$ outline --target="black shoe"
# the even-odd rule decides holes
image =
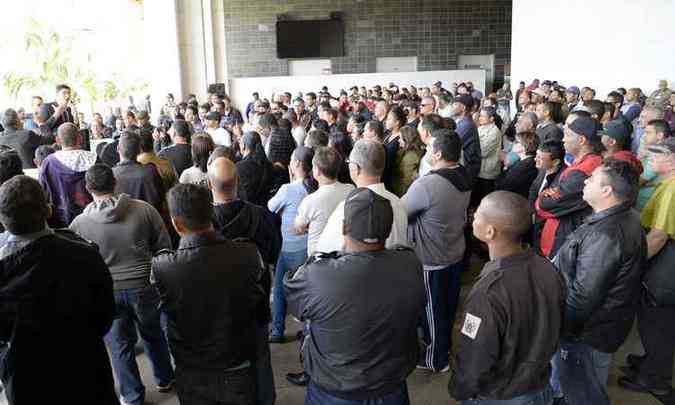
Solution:
[[[287,373],[286,375],[286,379],[292,384],[299,386],[304,386],[308,385],[310,379],[308,374],[303,371],[299,373]]]
[[[632,354],[628,354],[626,357],[626,361],[629,367],[636,371],[639,370],[640,366],[644,360],[645,357],[643,356]]]
[[[564,397],[553,398],[553,405],[567,405],[566,401],[565,401]]]
[[[649,384],[641,377],[637,374],[632,377],[626,377],[626,376],[618,378],[618,385],[625,389],[632,391],[644,393],[650,393],[658,397],[662,397],[670,395],[672,391],[672,387],[668,386],[665,384],[660,384],[657,386]]]
[[[268,340],[269,343],[274,344],[281,344],[286,343],[286,337],[282,335],[269,335]]]
[[[629,378],[633,378],[637,375],[638,371],[630,366],[622,366],[618,368],[625,376]]]

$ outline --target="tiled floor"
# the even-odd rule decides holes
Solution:
[[[302,405],[304,401],[304,389],[290,384],[284,379],[285,373],[299,370],[297,341],[280,345],[272,345],[272,360],[277,391],[277,400],[276,405]],[[457,404],[449,396],[447,392],[448,374],[432,374],[417,370],[411,374],[408,380],[411,400],[411,405],[438,405]],[[640,350],[639,338],[632,333],[627,342],[615,356],[615,365],[610,372],[609,393],[613,405],[660,405],[659,401],[649,395],[630,392],[617,386],[617,379],[621,374],[616,367],[624,364],[625,353],[635,350]],[[178,405],[177,397],[170,395],[161,394],[152,388],[147,392],[147,403],[166,405]],[[146,386],[153,387],[152,376],[147,358],[141,354],[138,358]],[[288,335],[292,333],[298,329],[289,323]]]
[[[277,405],[302,405],[304,401],[304,389],[289,384],[284,377],[287,372],[299,371],[298,342],[294,341],[281,345],[271,345],[272,358],[277,394]],[[417,370],[410,375],[408,382],[411,401],[411,405],[440,405],[455,404],[456,402],[450,398],[447,392],[447,385],[450,374],[431,374],[427,372]],[[617,379],[621,374],[617,367],[624,365],[624,359],[627,352],[641,352],[641,348],[637,334],[633,331],[625,344],[614,357],[614,364],[610,372],[609,393],[612,404],[617,405],[657,405],[661,403],[649,394],[639,394],[624,390],[617,386]],[[160,405],[178,405],[178,401],[174,394],[161,394],[155,389],[149,364],[146,356],[142,354],[137,357],[144,382],[147,388],[147,399],[146,403]],[[288,323],[287,336],[293,336],[298,329],[298,324],[290,319]],[[465,285],[470,283],[471,274],[465,274]],[[468,286],[462,290],[464,294],[468,291]],[[0,404],[6,403],[2,398]]]

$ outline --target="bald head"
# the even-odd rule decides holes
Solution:
[[[208,167],[208,176],[215,201],[234,199],[236,197],[237,187],[237,172],[236,165],[228,158],[221,157],[214,160]]]
[[[62,146],[71,148],[79,146],[81,140],[80,137],[78,127],[71,123],[63,123],[58,127],[57,132],[57,137],[61,139]]]
[[[506,191],[496,191],[483,198],[477,211],[475,216],[474,227],[474,231],[479,239],[489,242],[489,240],[501,240],[519,243],[523,235],[528,232],[531,226],[531,217],[528,202],[525,198],[517,194]]]

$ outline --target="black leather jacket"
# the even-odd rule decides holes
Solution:
[[[115,316],[115,303],[111,276],[108,268],[95,247],[70,231],[59,230],[34,240],[0,260],[0,375],[9,404],[38,404],[50,402],[54,389],[77,398],[76,402],[83,404],[120,404],[115,397],[112,371],[103,338],[109,330]],[[73,373],[63,373],[63,364],[74,366]],[[39,389],[32,383],[36,377],[41,381]],[[73,378],[77,378],[78,384],[72,384]]]
[[[410,248],[343,254],[338,252],[322,255],[315,261],[313,256],[294,273],[288,272],[284,283],[289,312],[302,320],[309,321],[309,331],[303,344],[304,365],[313,382],[323,389],[340,398],[352,400],[363,400],[385,396],[400,387],[415,368],[417,357],[417,324],[423,312],[425,301],[422,265]]]
[[[33,131],[20,129],[8,129],[0,133],[0,145],[4,145],[13,148],[18,154],[22,162],[23,169],[28,169],[36,167],[33,160],[35,151],[40,145],[45,143],[46,139],[34,133]]]
[[[645,267],[647,250],[645,234],[640,224],[639,214],[626,204],[622,204],[589,216],[577,230],[568,236],[554,260],[554,264],[564,277],[568,291],[567,295],[563,338],[584,343],[602,352],[614,353],[624,341],[630,331],[639,302],[642,272]]]
[[[261,260],[254,245],[230,241],[219,236],[215,232],[186,236],[181,239],[179,247],[175,252],[166,249],[153,258],[151,280],[160,293],[162,311],[168,315],[168,338],[177,366],[203,370],[224,370],[255,359],[255,333],[259,312],[266,307],[263,293],[258,281],[261,271]]]

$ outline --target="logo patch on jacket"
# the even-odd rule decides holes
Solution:
[[[461,333],[472,339],[475,339],[482,321],[481,318],[475,316],[467,312],[464,324],[462,328]]]

